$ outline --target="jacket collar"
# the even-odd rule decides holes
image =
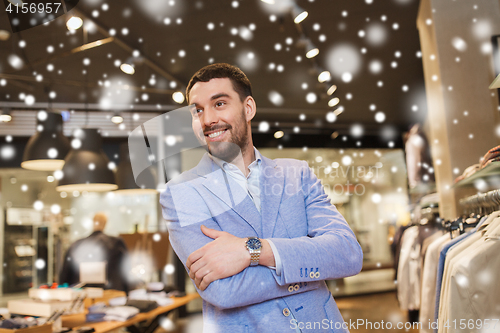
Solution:
[[[262,161],[261,166],[260,183],[261,215],[252,201],[236,182],[226,175],[224,171],[206,154],[205,154],[196,168],[197,174],[205,179],[202,182],[203,186],[233,210],[248,223],[252,226],[258,236],[264,238],[271,237],[273,232],[276,221],[284,186],[284,178],[283,171],[278,168],[276,162],[261,155]]]

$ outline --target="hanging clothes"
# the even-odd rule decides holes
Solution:
[[[477,230],[472,235],[450,248],[446,257],[438,313],[439,333],[455,332],[460,331],[458,325],[454,325],[452,321],[460,322],[463,318],[466,322],[470,319],[474,320],[492,318],[499,318],[498,300],[500,299],[500,289],[495,285],[500,269],[500,262],[498,254],[500,250],[497,239],[500,239],[500,222],[499,213],[495,212],[489,216]]]
[[[412,294],[412,286],[416,284],[415,277],[412,273],[414,269],[411,264],[413,251],[412,250],[417,243],[418,235],[418,226],[412,226],[405,230],[403,234],[397,275],[397,295],[400,308],[405,311],[419,309]]]

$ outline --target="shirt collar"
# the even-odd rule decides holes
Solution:
[[[262,162],[262,157],[259,151],[254,147],[253,146],[254,150],[255,160],[251,163],[250,164],[248,168],[251,169],[255,167],[256,166],[260,166]],[[228,164],[230,164],[229,163],[221,159],[214,156],[209,153],[208,156],[223,170],[225,170],[224,166]]]

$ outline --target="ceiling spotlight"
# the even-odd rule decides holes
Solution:
[[[172,98],[176,103],[181,104],[183,103],[185,99],[183,93],[179,91],[177,91],[172,94]]]
[[[135,71],[135,69],[131,62],[129,62],[127,61],[120,65],[120,69],[121,69],[123,73],[130,75],[134,75]]]
[[[340,99],[337,97],[330,99],[328,103],[329,108],[330,107],[333,107],[337,105],[338,103],[339,105]]]
[[[274,3],[275,5],[275,1],[273,0],[261,0],[262,2],[273,5]]]
[[[339,108],[334,111],[333,111],[336,117],[337,116],[338,116],[344,112],[344,109],[341,105]]]
[[[283,137],[284,136],[284,132],[282,131],[277,131],[274,133],[274,137],[277,139],[279,139]]]
[[[327,90],[327,94],[330,96],[337,90],[337,86],[334,84],[330,86]]]
[[[12,119],[12,117],[9,110],[4,110],[0,115],[0,121],[6,123],[11,121]]]
[[[76,30],[83,26],[83,21],[80,17],[74,16],[72,16],[66,23],[68,30]]]
[[[302,22],[308,15],[308,12],[296,5],[295,4],[292,8],[292,15],[294,19],[294,23],[298,24]]]
[[[310,59],[313,58],[319,54],[319,50],[309,39],[308,42],[306,44],[306,57]]]
[[[5,41],[9,39],[10,37],[10,32],[6,30],[0,30],[0,41]]]
[[[318,76],[318,81],[321,83],[325,82],[330,81],[331,77],[331,75],[329,71],[322,71]]]
[[[9,0],[7,1],[14,5],[19,7],[20,6],[24,5],[23,4],[23,1],[21,0]]]
[[[111,121],[115,124],[119,125],[120,124],[124,121],[124,118],[119,114],[118,113],[114,114],[111,118]]]

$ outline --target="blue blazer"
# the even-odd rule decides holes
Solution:
[[[197,166],[170,181],[160,197],[163,215],[167,223],[172,247],[184,265],[189,255],[212,240],[201,232],[200,228],[202,224],[210,228],[225,231],[239,237],[254,236],[272,240],[279,254],[282,264],[280,275],[273,269],[263,266],[248,267],[234,276],[212,282],[204,291],[198,291],[203,300],[204,332],[295,332],[298,327],[304,332],[348,332],[335,302],[324,280],[340,278],[358,274],[362,266],[362,250],[354,234],[343,217],[331,203],[324,191],[321,184],[306,162],[290,159],[275,159],[262,158],[260,182],[261,198],[261,209],[260,213],[247,193],[206,154]]]

